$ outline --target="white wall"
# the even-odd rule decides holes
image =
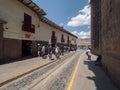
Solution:
[[[39,22],[39,19],[35,12],[34,12],[27,7],[25,6],[17,0],[0,0],[0,19],[1,19],[7,22],[8,23],[4,25],[4,38],[9,38],[25,40],[36,40],[45,41],[49,41],[50,37],[51,39],[52,32],[53,30],[56,34],[57,38],[57,42],[61,43],[61,36],[63,33],[65,40],[65,44],[67,44],[67,38],[68,34],[61,31],[49,25],[44,22]],[[22,21],[24,21],[24,13],[25,13],[31,16],[32,18],[32,24],[35,25],[35,33],[33,33],[22,31]],[[69,36],[69,37],[71,41],[73,37],[74,39],[76,38],[70,35]],[[31,37],[26,37],[24,36],[28,35]],[[39,25],[40,27],[37,26]]]
[[[7,21],[7,24],[4,25],[4,30],[5,28],[4,34],[4,38],[8,38],[21,39],[35,39],[35,34],[24,32],[22,32],[22,21],[24,21],[24,12],[31,16],[32,16],[32,22],[35,26],[36,24],[37,26],[38,20],[35,19],[37,16],[35,13],[21,3],[17,0],[0,0],[0,13],[1,11],[0,15],[0,19]],[[30,34],[30,38],[25,38],[25,34]]]
[[[36,30],[37,34],[36,32],[36,39],[39,40],[45,41],[49,41],[50,37],[51,39],[52,32],[51,31],[52,27],[51,27],[47,24],[43,22],[40,22],[40,26],[38,30]]]

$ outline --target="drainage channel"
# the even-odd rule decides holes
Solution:
[[[67,58],[75,54],[73,53],[70,54],[66,55],[66,56],[58,60],[55,60],[41,66],[27,72],[17,76],[4,82],[0,84],[0,89],[5,90],[23,90],[21,88],[25,87],[29,87],[35,84],[37,78],[38,79],[40,77],[42,78],[39,80],[45,79],[42,77],[40,76],[42,76],[48,71],[52,68],[54,67],[61,62],[62,62]]]

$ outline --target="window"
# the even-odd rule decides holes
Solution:
[[[22,26],[22,30],[25,31],[33,33],[35,33],[35,25],[32,24],[32,17],[29,15],[25,13],[24,14],[24,21]]]
[[[31,26],[31,16],[25,13],[24,14],[24,25],[29,26]]]
[[[65,42],[63,33],[61,36],[61,42]]]

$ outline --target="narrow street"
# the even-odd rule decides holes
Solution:
[[[101,67],[95,66],[94,63],[95,59],[96,61],[96,56],[92,56],[92,60],[87,60],[87,57],[84,50],[79,50],[76,52],[71,52],[73,53],[68,55],[64,57],[43,67],[31,72],[32,73],[26,74],[26,75],[16,79],[6,84],[1,87],[0,86],[0,90],[118,90],[116,87],[104,72]]]
[[[54,90],[56,90],[56,89],[61,87],[61,90],[65,89],[67,85],[67,83],[66,82],[69,82],[70,76],[71,76],[72,72],[74,70],[74,67],[76,64],[80,56],[80,55],[83,52],[83,50],[75,53],[75,52],[72,52],[70,54],[66,55],[64,57],[61,57],[62,58],[56,61],[56,60],[53,60],[53,61],[48,61],[47,59],[46,64],[47,62],[53,62],[48,64],[48,65],[46,65],[45,66],[43,65],[43,67],[40,68],[35,70],[31,70],[31,72],[27,74],[24,75],[24,73],[26,73],[27,71],[22,74],[21,74],[15,77],[13,77],[13,79],[16,78],[15,80],[9,79],[5,83],[7,83],[8,84],[2,85],[2,87],[0,87],[0,89],[2,89],[2,90],[28,90],[31,89],[31,90],[34,90],[34,88],[38,88],[38,90],[40,90],[40,88],[41,88],[41,90],[43,90],[43,88],[44,88],[44,90],[49,90],[49,89],[53,90],[53,88],[56,88]],[[20,71],[19,68],[22,69],[20,68],[20,64],[22,65],[24,63],[25,64],[26,63],[27,64],[28,63],[26,59],[26,62],[24,60],[23,63],[22,62],[18,62],[18,63],[20,63],[20,64],[18,64],[18,67],[19,67],[18,69],[18,71]],[[26,67],[26,70],[27,70],[28,66],[30,66],[33,65],[35,69],[35,66],[33,62],[36,62],[36,60],[35,60],[36,58],[35,58],[34,61],[31,61],[33,64],[30,63],[29,64],[31,64],[31,65],[27,65],[27,67],[26,66],[23,66]],[[16,65],[14,63],[13,66],[11,65],[11,69],[13,67],[14,68],[14,66],[16,66],[17,65],[17,62]],[[5,67],[3,68],[5,70],[5,69],[9,71],[10,70],[10,68],[5,68]],[[43,60],[45,61],[45,59],[41,59],[40,62],[43,63]],[[46,89],[44,87],[46,87],[47,84],[49,87],[46,88]],[[16,77],[22,76],[22,77],[19,78],[16,78]],[[17,74],[17,69],[15,70]],[[47,83],[46,84],[44,84],[47,81]],[[12,80],[11,82],[8,81]],[[10,67],[10,66],[7,66],[7,67]],[[2,68],[1,68],[1,71],[2,71]],[[9,77],[9,74],[8,74],[8,77]],[[51,78],[51,76],[54,76]],[[64,80],[67,80],[64,82]],[[51,81],[53,82],[51,83]],[[42,85],[42,87],[40,87]],[[38,88],[39,86],[40,88]],[[54,87],[51,87],[54,86]],[[4,65],[4,66],[6,66]],[[56,76],[58,76],[56,77]],[[63,80],[61,81],[61,80]],[[48,81],[50,81],[48,82]],[[58,82],[56,83],[56,82]],[[42,62],[41,61],[42,61]],[[45,64],[45,63],[44,63]],[[25,68],[24,69],[25,69]],[[25,71],[25,70],[24,70]],[[13,72],[13,71],[12,71]],[[22,72],[22,71],[21,71]],[[15,72],[14,72],[15,73]],[[11,76],[11,75],[10,76]],[[22,75],[23,75],[23,76]],[[7,76],[6,77],[7,77]],[[49,78],[50,78],[50,79]],[[61,78],[62,78],[62,79]],[[2,79],[1,79],[2,80]],[[8,83],[7,82],[8,82]],[[2,83],[1,83],[2,84]],[[43,86],[44,85],[44,86]],[[36,89],[35,90],[36,90]]]
[[[55,67],[53,68],[57,70],[53,70],[53,72],[49,75],[48,76],[47,78],[46,78],[42,81],[36,85],[32,88],[30,89],[33,90],[66,90],[68,84],[70,79],[75,66],[77,63],[82,52],[83,54],[83,51],[82,51],[78,52],[75,54],[75,55],[68,58]]]

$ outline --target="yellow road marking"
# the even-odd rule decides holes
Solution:
[[[67,90],[71,90],[75,77],[80,63],[80,59],[79,59],[76,66],[74,70],[74,72],[71,79],[69,84],[67,88]],[[81,53],[81,55],[82,55],[82,54]],[[81,57],[81,56],[80,55],[80,57]]]

